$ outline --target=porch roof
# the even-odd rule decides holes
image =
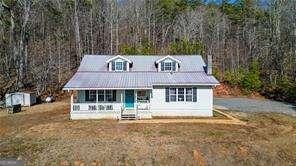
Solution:
[[[153,86],[162,85],[218,85],[219,83],[213,76],[209,76],[204,72],[178,72],[174,73],[160,72],[123,72],[125,73],[119,72],[80,72],[78,71],[64,87],[63,90],[72,90],[95,89],[152,89]]]

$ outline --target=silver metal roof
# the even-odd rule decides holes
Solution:
[[[123,72],[125,73],[119,72],[77,72],[65,86],[64,90],[94,89],[152,89],[153,86],[160,85],[216,85],[220,83],[212,76],[209,76],[203,72],[185,72],[187,73],[181,72],[174,73],[156,72]]]
[[[186,55],[182,56],[173,56],[182,62],[180,68],[178,72],[171,73],[167,72],[157,72],[155,65],[155,61],[165,56],[149,56],[151,55],[143,56],[123,56],[129,59],[133,62],[132,70],[128,72],[116,72],[108,71],[106,61],[113,56],[99,55],[86,55],[83,59],[80,66],[78,70],[68,83],[64,86],[64,90],[72,90],[95,89],[152,89],[153,86],[162,85],[216,85],[220,83],[212,76],[207,75],[204,70],[204,66],[205,64],[201,56],[197,55],[193,56]]]
[[[131,71],[157,71],[157,69],[155,66],[155,62],[166,56],[145,55],[134,55],[130,56],[122,56],[132,61],[132,66]],[[79,71],[107,71],[107,65],[106,61],[115,56],[105,55],[85,55],[82,61],[78,70]],[[180,68],[179,68],[181,72],[184,71],[204,71],[203,66],[205,66],[206,65],[201,56],[199,55],[173,55],[171,56],[181,61]]]

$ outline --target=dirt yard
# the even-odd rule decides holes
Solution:
[[[114,120],[91,120],[69,121],[69,108],[68,101],[63,101],[49,104],[36,105],[20,113],[9,115],[4,112],[0,112],[0,159],[9,158],[19,158],[25,161],[29,165],[83,165],[83,163],[87,165],[186,165],[292,165],[296,165],[296,118],[291,116],[281,114],[269,113],[256,113],[228,112],[237,118],[246,122],[248,125],[204,124],[193,123],[145,124],[131,124],[119,123]]]

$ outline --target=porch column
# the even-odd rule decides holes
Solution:
[[[98,90],[96,90],[96,103],[98,103]]]
[[[71,96],[71,101],[70,99],[71,105],[70,103],[71,107],[70,110],[72,113],[73,109],[73,91],[70,92]]]

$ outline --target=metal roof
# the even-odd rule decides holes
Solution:
[[[64,90],[94,89],[152,89],[153,86],[160,85],[216,85],[220,83],[212,76],[208,76],[205,72],[178,72],[174,73],[160,72],[77,72],[65,86]]]
[[[157,69],[155,66],[155,62],[160,59],[165,57],[167,56],[146,55],[132,55],[126,56],[122,56],[126,58],[133,62],[132,66],[131,71],[157,71]],[[82,61],[78,70],[79,71],[107,71],[107,65],[106,61],[115,56],[105,55],[85,55]],[[170,56],[181,61],[179,71],[204,71],[204,68],[202,68],[206,65],[205,63],[200,55],[172,55]]]
[[[118,72],[108,71],[106,60],[107,60],[115,56],[105,55],[85,55],[78,70],[75,74],[64,87],[64,90],[103,89],[152,89],[153,86],[162,85],[217,85],[220,83],[212,76],[207,75],[204,70],[205,63],[200,55],[181,55],[171,56],[181,61],[181,65],[179,71],[171,73],[169,72],[158,72],[154,62],[166,56],[137,55],[129,56],[123,56],[132,61],[133,65],[131,71],[125,72]]]

